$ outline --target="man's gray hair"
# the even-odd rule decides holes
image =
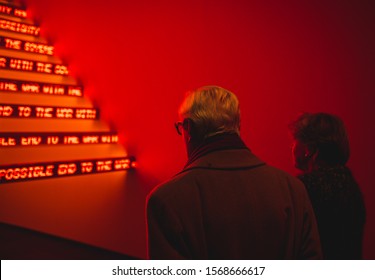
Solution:
[[[180,117],[185,118],[190,118],[203,133],[205,137],[225,132],[231,132],[239,134],[240,128],[240,115],[239,102],[235,94],[223,88],[216,86],[205,86],[193,91],[188,91],[180,107],[179,112]]]

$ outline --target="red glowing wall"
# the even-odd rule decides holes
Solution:
[[[375,160],[375,151],[372,147],[375,141],[373,104],[375,100],[375,1],[298,1],[294,3],[282,1],[233,1],[227,0],[153,1],[149,0],[131,1],[110,0],[101,2],[67,0],[63,1],[29,0],[26,3],[32,16],[40,20],[42,35],[51,38],[56,54],[66,59],[71,74],[80,78],[85,86],[85,93],[100,109],[102,118],[113,125],[123,135],[124,145],[130,154],[136,155],[139,165],[137,178],[122,189],[108,188],[107,197],[96,197],[98,190],[79,195],[88,196],[90,201],[111,209],[113,224],[93,226],[98,209],[83,236],[88,236],[86,241],[111,239],[111,235],[121,236],[127,245],[102,242],[103,246],[119,249],[141,257],[145,256],[144,226],[143,217],[144,197],[154,184],[163,181],[181,169],[186,158],[182,140],[175,132],[173,124],[177,117],[176,111],[185,91],[204,85],[217,84],[237,94],[241,102],[242,118],[241,126],[243,138],[253,151],[268,163],[295,174],[291,161],[287,123],[301,111],[323,111],[338,114],[346,123],[350,136],[352,152],[349,164],[362,187],[367,207],[367,220],[364,249],[365,258],[375,259],[375,223],[374,182],[371,165]],[[78,199],[73,199],[68,209],[57,209],[62,219],[66,213],[84,211]],[[130,225],[135,223],[134,233],[129,233]],[[123,203],[129,206],[124,212]]]

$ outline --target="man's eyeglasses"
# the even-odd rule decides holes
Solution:
[[[187,129],[187,127],[193,123],[192,119],[188,118],[184,118],[186,119],[183,119],[183,121],[179,121],[174,124],[177,132],[180,135],[182,135],[183,130],[186,129]]]
[[[174,124],[177,132],[179,135],[182,135],[183,128],[183,124],[184,125],[182,121],[179,121]]]

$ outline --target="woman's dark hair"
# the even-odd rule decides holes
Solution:
[[[317,159],[319,162],[323,162],[329,165],[345,165],[349,158],[350,154],[349,142],[346,130],[343,121],[338,117],[334,115],[325,113],[317,113],[313,114],[309,113],[304,113],[289,125],[289,128],[294,139],[308,146],[313,151],[318,151]]]

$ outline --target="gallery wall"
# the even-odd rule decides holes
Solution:
[[[361,186],[367,207],[367,219],[364,248],[364,258],[375,259],[374,185],[371,163],[375,161],[375,151],[372,147],[375,140],[373,107],[375,90],[375,17],[375,4],[371,1],[321,1],[305,2],[225,0],[155,1],[148,0],[132,1],[65,1],[27,0],[26,4],[30,15],[40,23],[41,32],[55,47],[56,53],[68,65],[71,75],[80,80],[85,87],[86,98],[101,110],[101,121],[120,132],[123,149],[137,157],[138,169],[125,179],[115,178],[91,188],[87,176],[59,189],[56,197],[52,181],[45,180],[39,188],[30,188],[22,194],[24,203],[35,209],[29,213],[17,212],[19,225],[27,222],[28,227],[142,258],[145,257],[144,201],[147,194],[155,185],[167,179],[181,169],[186,159],[183,141],[175,132],[173,124],[177,119],[177,109],[186,91],[205,85],[220,85],[238,94],[242,112],[241,135],[253,152],[270,164],[294,174],[297,172],[292,165],[290,151],[291,140],[287,130],[287,124],[301,112],[329,112],[341,116],[347,126],[351,144],[351,158],[348,164]],[[45,217],[52,214],[57,222]],[[38,204],[30,197],[37,198]]]

